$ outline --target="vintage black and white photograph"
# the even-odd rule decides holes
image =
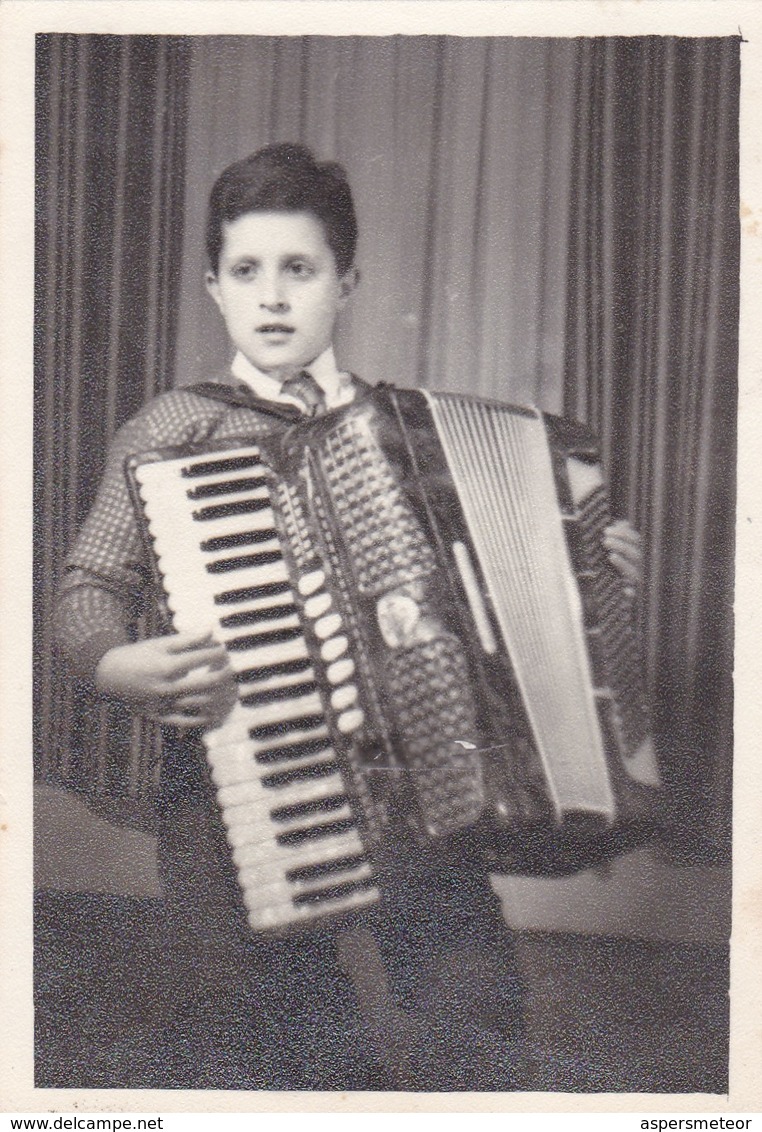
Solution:
[[[202,1109],[224,1093],[728,1094],[729,1084],[734,584],[740,263],[739,124],[743,35],[221,34],[215,35],[40,31],[35,40],[34,572],[34,1080],[36,1090],[207,1090]]]

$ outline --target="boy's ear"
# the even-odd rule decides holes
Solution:
[[[219,282],[216,274],[210,268],[205,275],[205,284],[208,292],[220,310],[222,310],[222,302],[220,293]]]
[[[354,265],[340,278],[340,308],[345,305],[360,282],[360,276],[359,271]]]

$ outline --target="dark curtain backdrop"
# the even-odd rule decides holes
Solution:
[[[51,630],[56,588],[63,557],[91,502],[112,434],[146,399],[172,384],[181,241],[188,46],[181,40],[153,37],[42,35],[37,40],[36,106],[37,194],[35,381],[36,659],[35,749],[39,775],[94,789],[106,798],[114,791],[138,799],[150,790],[155,767],[153,731],[116,712],[107,712],[69,679],[53,650]]]
[[[642,531],[648,556],[643,615],[656,720],[671,808],[681,839],[704,859],[729,849],[732,755],[733,569],[739,294],[739,235],[738,140],[740,40],[660,38],[581,41],[577,81],[564,411],[589,421],[601,437],[605,462],[611,473],[614,506]]]
[[[38,323],[38,750],[43,774],[90,782],[138,796],[151,787],[153,741],[122,719],[106,731],[102,713],[89,705],[87,743],[73,729],[72,691],[51,656],[47,631],[60,560],[92,495],[110,434],[151,392],[219,370],[230,355],[203,287],[202,223],[208,187],[225,164],[271,140],[300,140],[347,165],[362,227],[359,262],[364,279],[339,336],[340,360],[370,379],[472,391],[535,404],[590,420],[601,435],[617,512],[629,515],[647,537],[649,586],[643,619],[666,773],[684,827],[716,851],[729,801],[732,541],[737,303],[737,197],[738,41],[654,39],[611,40],[200,37],[188,40],[52,36],[41,39],[38,75]]]

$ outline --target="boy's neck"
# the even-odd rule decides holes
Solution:
[[[347,394],[352,387],[351,376],[338,370],[332,344],[316,358],[302,369],[308,371],[325,393],[328,406],[333,407],[347,402],[353,398]],[[248,386],[256,395],[265,400],[277,402],[297,403],[293,398],[282,394],[281,390],[283,383],[290,374],[284,374],[277,377],[263,371],[256,367],[239,351],[236,355],[231,366],[233,375]]]

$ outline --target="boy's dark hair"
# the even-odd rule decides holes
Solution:
[[[333,253],[339,275],[343,275],[353,266],[357,236],[357,222],[349,184],[344,168],[334,162],[317,162],[308,147],[293,143],[278,143],[267,146],[226,168],[216,181],[210,194],[206,230],[206,250],[211,268],[217,275],[223,240],[223,225],[247,213],[261,211],[310,212],[322,223],[327,242]]]

